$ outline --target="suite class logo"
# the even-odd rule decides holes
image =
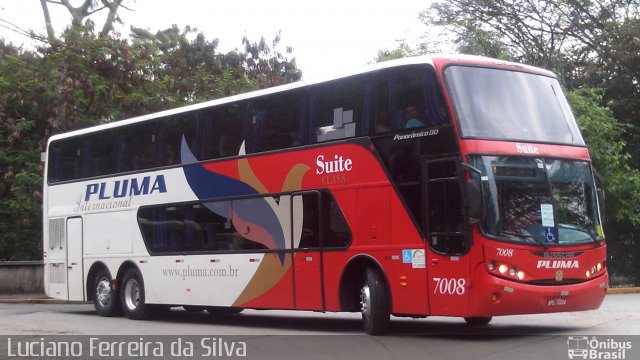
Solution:
[[[515,145],[517,153],[530,154],[539,154],[539,148],[530,144],[526,144],[516,143]]]
[[[316,175],[322,175],[322,184],[325,185],[344,184],[347,180],[347,173],[353,170],[353,162],[350,158],[346,158],[341,155],[334,154],[333,158],[329,157],[325,161],[325,155],[320,154],[316,158]]]

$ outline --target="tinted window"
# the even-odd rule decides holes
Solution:
[[[295,196],[302,198],[302,212],[296,212],[294,209],[294,225],[296,221],[302,221],[302,227],[300,241],[298,248],[319,248],[322,239],[322,247],[345,247],[351,242],[351,234],[349,226],[340,207],[331,194],[324,192],[312,192]],[[301,214],[302,218],[295,216]]]
[[[177,206],[168,206],[170,207],[148,208],[140,210],[138,218],[139,225],[150,252],[176,252],[183,251],[185,246],[185,230],[184,211],[183,207]]]
[[[158,120],[158,153],[157,164],[160,166],[173,165],[181,163],[181,147],[183,136],[192,150],[197,149],[197,145],[194,147],[198,126],[198,118],[196,113],[190,113],[182,116],[162,119]]]
[[[368,118],[366,102],[368,90],[367,83],[363,80],[346,79],[346,80],[337,81],[317,88],[311,94],[312,108],[311,113],[312,119],[311,140],[314,142],[320,142],[345,138],[357,136],[358,130],[358,126],[361,126],[363,119]]]
[[[274,95],[254,101],[252,105],[252,137],[253,151],[257,152],[285,148],[302,145],[304,138],[303,134],[304,124],[305,97],[302,94],[294,93],[292,94],[284,94]]]
[[[114,133],[110,131],[106,131],[87,137],[84,141],[82,155],[83,153],[83,177],[107,175],[115,172],[116,166],[116,146]]]
[[[156,136],[155,132],[156,126],[155,122],[150,122],[124,127],[118,130],[118,171],[132,171],[146,169],[155,166],[155,144]]]
[[[231,156],[238,156],[240,148],[245,139],[244,121],[246,108],[246,104],[231,104],[205,110],[201,114],[202,127],[201,131],[202,137],[202,145],[199,160],[212,159]]]
[[[48,157],[49,155],[48,173],[49,181],[54,182],[70,180],[78,178],[81,176],[81,143],[79,140],[71,138],[54,142],[50,145]]]
[[[503,139],[585,145],[557,80],[549,77],[520,72],[483,68],[452,66],[445,70],[446,79],[460,124],[463,136],[491,139]]]
[[[448,124],[449,120],[440,87],[433,72],[424,67],[408,67],[382,73],[377,77],[375,91],[375,107],[373,117],[373,124],[369,133],[380,134],[396,130]]]

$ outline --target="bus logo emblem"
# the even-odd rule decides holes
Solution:
[[[563,280],[563,272],[560,270],[559,269],[556,273],[555,278],[555,280],[559,282]]]

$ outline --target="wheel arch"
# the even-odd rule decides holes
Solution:
[[[339,286],[339,299],[341,311],[355,312],[360,311],[359,296],[361,287],[365,280],[366,272],[367,267],[379,272],[384,280],[385,286],[390,299],[388,299],[390,308],[392,308],[392,294],[390,290],[389,281],[386,274],[383,270],[383,268],[379,261],[372,256],[367,254],[358,254],[349,260],[342,273]]]
[[[95,297],[95,293],[93,288],[95,280],[95,278],[99,271],[106,270],[110,277],[113,282],[114,278],[110,271],[108,267],[104,262],[100,261],[95,261],[91,266],[87,275],[86,280],[86,285],[85,287],[86,291],[86,295],[87,301],[93,301]]]
[[[131,260],[127,260],[121,264],[118,270],[116,278],[116,281],[118,289],[121,287],[123,278],[127,271],[133,268],[139,271],[140,271],[139,267],[132,261]]]

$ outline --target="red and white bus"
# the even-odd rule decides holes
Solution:
[[[361,312],[367,334],[384,333],[392,315],[404,317],[457,316],[472,324],[487,324],[493,316],[597,309],[602,303],[608,283],[605,244],[599,207],[602,201],[586,147],[556,77],[546,70],[492,59],[459,55],[409,58],[375,65],[364,71],[325,81],[296,83],[52,136],[48,143],[44,195],[44,257],[47,295],[61,299],[93,301],[100,316],[123,314],[137,320],[174,306],[220,313],[252,309],[290,309],[335,312]]]

